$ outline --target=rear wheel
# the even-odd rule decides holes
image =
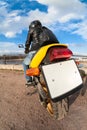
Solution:
[[[41,105],[42,105],[46,108],[50,115],[54,117],[56,119],[60,120],[64,118],[67,114],[69,110],[69,101],[68,97],[63,99],[62,100],[57,102],[53,102],[49,97],[46,89],[43,89],[42,86],[39,94]]]
[[[55,102],[54,102],[51,100],[48,102],[47,107],[48,112],[53,116],[55,117],[53,118],[60,120],[64,118],[67,114],[67,113],[69,110],[69,102],[68,98],[63,99],[61,101]]]
[[[81,69],[79,69],[79,71],[83,81],[83,85],[80,91],[80,95],[83,96],[84,96],[85,93],[87,88],[86,85],[87,87],[87,77],[85,71]]]
[[[43,100],[42,96],[40,94],[40,100],[42,105],[46,108],[50,115],[54,117],[56,119],[60,120],[64,118],[67,114],[69,110],[69,99],[67,98],[62,99],[62,100],[57,102],[53,102],[51,99]]]
[[[45,82],[42,75],[40,75],[40,83],[41,83],[39,87],[40,94],[39,92],[40,96],[40,100],[42,105],[45,106],[45,107],[51,116],[52,116],[56,119],[60,120],[64,118],[67,114],[69,110],[69,98],[67,97],[57,102],[53,102],[49,96],[49,94],[45,84]]]

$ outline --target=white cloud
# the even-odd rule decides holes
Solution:
[[[36,0],[40,3],[48,6],[48,11],[45,15],[45,16],[40,19],[49,26],[51,26],[56,23],[58,22],[59,23],[55,25],[57,26],[53,26],[53,28],[57,28],[58,29],[67,31],[71,33],[80,35],[83,39],[87,40],[87,27],[86,29],[87,23],[87,12],[86,14],[87,10],[87,4],[83,3],[79,0],[64,0],[66,1],[62,0],[49,0],[51,1],[47,0],[46,1],[44,0]],[[75,21],[73,20],[78,20],[77,24],[76,22],[72,22],[72,20]],[[38,16],[40,13],[39,11]]]
[[[51,1],[47,0],[46,1],[44,0],[36,0],[40,3],[43,4],[48,5],[48,13],[51,14],[49,13],[53,14],[50,16],[54,17],[56,14],[56,19],[54,20],[57,20],[61,22],[65,22],[70,20],[71,19],[76,19],[81,18],[81,19],[85,17],[86,13],[87,8],[86,10],[86,8],[87,6],[79,1],[80,0],[65,0],[67,1],[60,0],[56,1],[58,0],[49,0]],[[51,9],[54,8],[54,11]]]
[[[73,54],[78,54],[87,55],[87,50],[84,48],[87,48],[87,47],[86,43],[82,44],[84,43],[78,43],[80,44],[74,43],[72,43],[68,45],[71,50],[72,50]]]
[[[77,30],[73,31],[73,34],[77,34],[81,36],[85,39],[87,40],[87,20],[86,20],[82,22],[77,24],[78,28]]]
[[[22,16],[19,14],[23,12],[23,10],[20,10],[8,11],[8,8],[6,7],[10,6],[5,2],[0,2],[0,22],[1,20],[0,27],[0,32],[7,37],[13,37],[17,35],[15,34],[21,33],[23,30],[28,28],[28,25],[32,20],[37,19],[41,20],[42,23],[50,27],[50,26],[55,28],[54,24],[55,25],[58,21],[60,27],[64,22],[65,25],[70,26],[71,23],[70,20],[80,20],[85,21],[85,20],[87,16],[87,5],[83,3],[82,3],[78,0],[65,0],[67,1],[61,0],[43,0],[35,0],[38,2],[47,6],[48,6],[48,8],[47,12],[42,12],[37,9],[36,10],[32,10],[28,12],[27,11],[27,16]],[[76,33],[81,35],[84,37],[82,38],[86,38],[82,35],[84,35],[84,33],[79,33],[80,29],[74,33]],[[69,22],[68,23],[68,24],[65,23]],[[57,28],[57,25],[56,26]],[[85,32],[85,29],[84,30]]]
[[[6,7],[10,6],[5,2],[1,2],[0,0],[0,34],[2,34],[6,36],[7,37],[15,37],[15,35],[22,32],[22,30],[27,28],[28,24],[28,17],[26,16],[21,16],[20,13],[24,12],[22,10],[18,10],[8,11],[8,8]]]
[[[6,37],[10,37],[8,38],[13,37],[14,37],[14,32],[8,32],[10,31],[6,32],[5,36],[6,34]]]
[[[0,55],[7,54],[23,54],[24,53],[24,49],[22,49],[18,48],[18,45],[14,43],[10,42],[0,42]]]

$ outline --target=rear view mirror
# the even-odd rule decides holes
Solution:
[[[24,48],[24,45],[22,44],[18,44],[19,49],[20,48]]]

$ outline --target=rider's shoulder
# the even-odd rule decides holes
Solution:
[[[49,29],[47,27],[43,26],[42,29]]]

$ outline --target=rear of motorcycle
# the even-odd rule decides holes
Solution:
[[[67,114],[69,110],[69,100],[68,96],[72,94],[81,88],[82,80],[79,71],[75,62],[71,59],[72,53],[72,51],[66,46],[53,46],[49,48],[45,57],[41,63],[39,67],[40,68],[32,68],[30,73],[30,71],[27,72],[28,75],[33,75],[34,77],[35,85],[37,86],[39,94],[41,104],[45,107],[50,114],[50,115],[54,117],[54,118],[59,120],[64,118]]]

